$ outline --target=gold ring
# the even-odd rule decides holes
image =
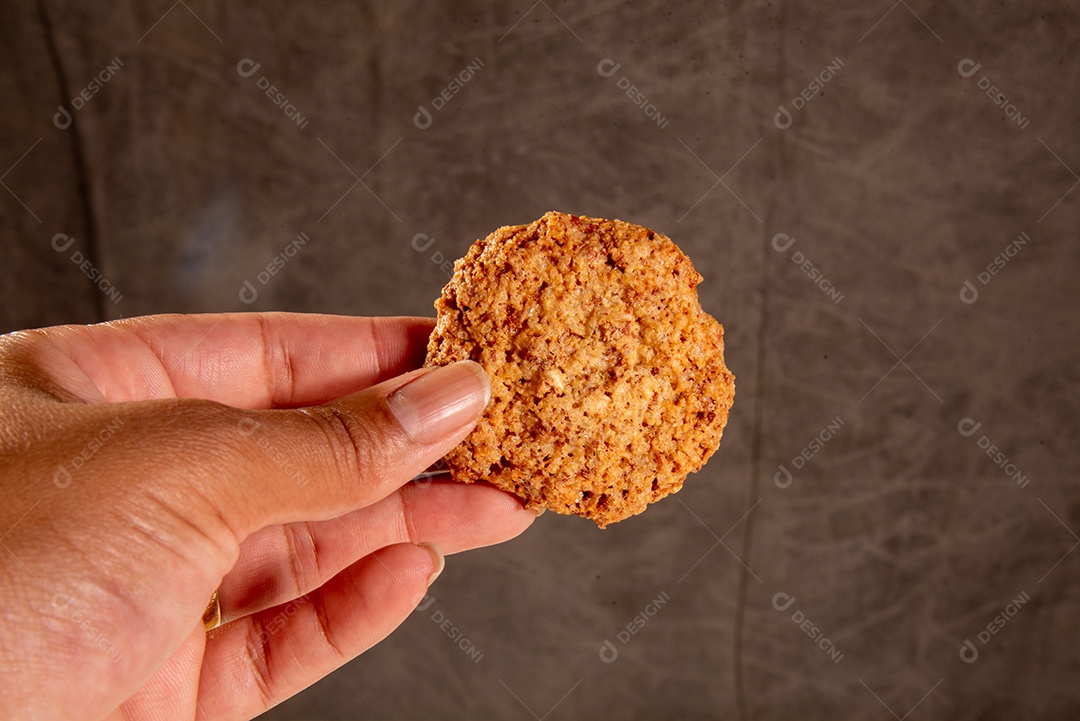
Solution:
[[[212,595],[202,617],[205,630],[208,632],[220,626],[222,622],[222,611],[218,591],[215,591]]]

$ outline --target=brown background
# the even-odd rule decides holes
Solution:
[[[1077,273],[1079,269],[1078,13],[1058,3],[731,3],[411,2],[231,3],[191,0],[104,4],[44,0],[0,5],[0,120],[1,328],[10,329],[170,311],[283,310],[361,314],[427,314],[447,276],[439,265],[497,226],[531,221],[548,209],[632,220],[669,234],[705,275],[701,302],[723,322],[739,392],[721,451],[681,492],[644,515],[601,532],[580,519],[546,516],[523,537],[505,546],[452,558],[428,608],[416,612],[389,641],[266,716],[270,719],[889,718],[1064,718],[1080,709],[1078,436]],[[115,58],[123,65],[61,131],[52,117]],[[483,65],[422,130],[412,118],[477,57]],[[839,70],[781,130],[773,116],[838,59]],[[302,231],[311,239],[267,284],[257,274]],[[124,296],[114,304],[70,260],[77,250]],[[1022,233],[1031,238],[985,286],[976,277]],[[1021,593],[1031,598],[986,644],[977,635]],[[257,86],[265,76],[308,122],[300,129]],[[1022,489],[978,445],[985,435],[1029,481]],[[978,85],[985,76],[1028,121],[1018,128]],[[792,461],[837,417],[841,429],[799,470]],[[835,664],[791,616],[808,617],[843,656]],[[794,262],[800,252],[844,297],[836,304]],[[624,76],[668,122],[662,129],[618,87]],[[444,617],[483,655],[476,663],[439,627]],[[617,635],[646,608],[658,610],[625,645]],[[260,293],[251,306],[238,298],[245,280]],[[605,638],[620,652],[613,664],[599,658]],[[76,238],[64,253],[51,247],[57,232]],[[980,652],[974,664],[959,657],[966,639]],[[965,417],[983,425],[968,438],[957,430]],[[774,482],[780,464],[793,471],[790,487]],[[979,289],[976,303],[961,301],[965,280]],[[596,69],[605,58],[622,64],[610,78]],[[423,253],[412,246],[419,232],[436,239]],[[782,253],[772,241],[779,232],[797,240]],[[957,70],[965,58],[982,65],[970,78]],[[261,64],[250,78],[236,68],[246,58]]]

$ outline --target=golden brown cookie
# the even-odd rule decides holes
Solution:
[[[521,497],[528,507],[584,516],[603,526],[642,512],[648,504],[680,489],[687,475],[701,468],[718,447],[734,396],[734,376],[723,363],[723,327],[701,308],[695,288],[702,278],[689,260],[668,237],[629,223],[550,212],[529,225],[503,227],[475,243],[455,265],[455,273],[435,305],[439,316],[428,346],[427,366],[471,359],[483,365],[492,382],[492,399],[474,431],[446,457],[454,479],[466,482],[484,480]]]

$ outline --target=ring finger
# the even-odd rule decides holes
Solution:
[[[222,581],[219,592],[223,624],[295,599],[317,588],[360,559],[381,548],[400,543],[433,542],[445,555],[501,542],[522,533],[536,516],[533,511],[524,509],[516,498],[491,486],[437,480],[430,483],[410,483],[376,503],[332,520],[271,526],[252,534],[242,543],[238,561]]]

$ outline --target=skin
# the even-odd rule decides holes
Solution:
[[[467,436],[486,400],[486,394],[434,435],[406,431],[386,398],[417,379],[432,321],[414,318],[359,318],[285,314],[228,314],[197,316],[150,316],[92,326],[66,326],[0,336],[0,599],[0,708],[16,717],[42,719],[249,719],[296,693],[385,638],[415,608],[448,554],[501,542],[521,533],[536,518],[517,499],[488,485],[408,481]],[[219,587],[225,625],[206,633],[201,619],[209,597]]]

